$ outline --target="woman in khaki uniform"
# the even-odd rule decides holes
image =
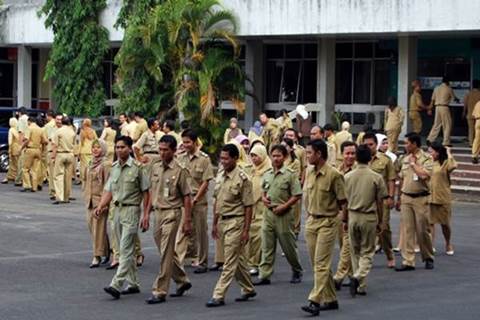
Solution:
[[[106,141],[105,142],[107,146],[107,151],[106,156],[107,160],[113,162],[114,158],[114,148],[115,144],[116,132],[112,127],[112,123],[111,119],[107,118],[104,121],[104,129],[102,132],[100,139],[104,141]]]
[[[18,169],[18,159],[20,155],[21,149],[21,144],[19,138],[19,134],[16,128],[18,123],[17,119],[12,117],[9,121],[10,128],[8,132],[8,141],[9,149],[8,147],[9,161],[9,167],[6,178],[1,182],[4,184],[8,183],[8,181],[15,181],[17,175]]]
[[[430,218],[432,238],[432,243],[434,242],[435,232],[435,224],[440,224],[446,243],[446,255],[454,255],[454,250],[451,242],[451,203],[452,201],[450,185],[450,173],[457,168],[457,164],[455,160],[448,149],[438,142],[433,142],[430,147],[429,151],[434,161],[430,189]]]
[[[91,127],[92,123],[90,119],[83,119],[82,128],[80,134],[79,154],[80,162],[80,179],[84,184],[86,179],[85,175],[86,169],[92,159],[92,142],[97,139],[97,135],[95,131]]]
[[[84,195],[87,212],[86,218],[92,241],[93,249],[93,259],[89,268],[96,268],[102,263],[107,263],[109,259],[109,243],[107,233],[107,215],[105,214],[99,216],[98,218],[94,216],[94,211],[100,201],[103,192],[104,186],[108,179],[111,163],[107,161],[105,157],[107,149],[106,144],[102,141],[95,139],[91,144],[91,153],[93,157],[83,173],[85,178],[84,187]],[[101,257],[105,257],[102,262]]]
[[[254,200],[253,213],[250,229],[250,238],[247,250],[249,266],[251,268],[249,272],[252,275],[258,275],[258,269],[261,259],[261,230],[265,206],[262,201],[262,184],[264,173],[272,167],[270,159],[268,156],[265,146],[261,144],[257,144],[250,150],[250,157],[254,166],[252,177],[253,193]]]

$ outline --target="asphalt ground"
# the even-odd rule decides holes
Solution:
[[[205,307],[219,276],[218,271],[200,275],[194,274],[192,268],[187,268],[193,287],[183,298],[168,298],[166,303],[158,305],[147,305],[144,301],[150,294],[150,287],[158,271],[159,257],[150,231],[140,235],[146,259],[139,271],[142,293],[131,296],[124,296],[118,301],[114,301],[101,289],[109,284],[114,271],[88,268],[91,258],[91,247],[80,188],[75,187],[74,194],[77,200],[68,205],[53,206],[46,191],[24,194],[12,185],[0,185],[0,320],[55,319],[280,319],[299,319],[307,317],[299,308],[305,303],[313,283],[312,275],[303,234],[299,240],[299,250],[302,263],[305,269],[303,283],[295,285],[289,283],[291,273],[287,263],[278,248],[276,266],[271,285],[257,288],[258,295],[254,300],[243,303],[233,302],[239,294],[239,287],[234,283],[227,294],[225,307],[210,309]],[[446,256],[441,236],[436,241],[437,254],[434,270],[430,271],[424,269],[419,257],[417,257],[417,270],[413,272],[397,273],[387,268],[384,255],[376,255],[373,268],[368,279],[368,296],[351,298],[347,287],[338,293],[339,310],[322,312],[319,317],[329,319],[480,319],[480,247],[480,218],[478,204],[464,203],[455,203],[453,213],[453,242],[455,246],[455,257]],[[394,213],[392,219],[395,242],[398,234],[399,215]],[[213,241],[209,255],[213,259]],[[339,255],[336,248],[334,266]],[[397,255],[397,265],[402,260]]]

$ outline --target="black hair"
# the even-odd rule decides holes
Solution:
[[[368,139],[372,139],[375,143],[376,144],[378,144],[379,143],[377,138],[375,134],[372,132],[366,132],[364,136],[363,135],[363,139],[362,143],[366,143],[364,142]]]
[[[46,116],[55,117],[55,114],[53,110],[49,110],[46,112]]]
[[[190,124],[188,120],[185,120],[181,121],[180,125],[181,129],[185,130],[190,128]]]
[[[123,112],[119,114],[119,118],[121,116],[127,117],[125,118],[128,118],[127,114]]]
[[[115,140],[115,144],[120,141],[122,141],[130,148],[132,147],[133,143],[133,141],[131,137],[122,135],[122,136],[117,137]]]
[[[441,143],[435,141],[431,143],[430,147],[434,150],[439,153],[439,158],[438,160],[441,165],[448,159],[448,155],[447,150]]]
[[[368,164],[371,160],[371,152],[368,146],[364,144],[357,146],[356,155],[356,159],[358,163],[364,164]]]
[[[29,116],[27,121],[32,123],[36,123],[36,118],[32,116]]]
[[[327,124],[324,125],[323,130],[326,131],[334,131],[334,129],[332,125],[332,124],[327,123]]]
[[[134,116],[138,117],[143,118],[143,116],[141,112],[134,112]]]
[[[295,144],[293,140],[288,138],[284,138],[283,141],[284,142],[291,148],[292,148],[292,152],[291,150],[290,155],[293,161],[295,158],[296,160],[296,156],[293,149]]]
[[[294,132],[294,134],[297,140],[298,138],[298,134],[297,130],[296,130],[293,128],[287,128],[285,131],[285,132],[290,131]]]
[[[447,76],[443,76],[442,79],[442,83],[449,84],[450,80]]]
[[[405,136],[408,140],[411,143],[416,144],[416,145],[419,149],[421,146],[421,139],[420,135],[414,132],[411,132],[405,135]]]
[[[357,150],[357,144],[355,142],[351,141],[345,141],[341,144],[340,149],[341,153],[343,153],[345,148],[352,146],[354,146]]]
[[[172,150],[176,150],[177,146],[177,142],[175,137],[171,135],[167,134],[163,135],[165,136],[162,136],[159,142],[160,143],[164,143],[168,144],[170,149]]]
[[[147,124],[148,128],[150,128],[151,129],[157,120],[154,118],[150,118],[147,120]]]
[[[239,150],[236,145],[232,144],[227,144],[223,146],[221,150],[223,152],[227,152],[231,158],[239,159]]]
[[[187,129],[183,131],[181,136],[183,137],[187,137],[194,142],[196,142],[198,138],[198,134],[192,129]]]
[[[387,102],[388,106],[397,106],[397,102],[395,97],[391,96],[390,95],[387,99]]]
[[[172,131],[176,130],[175,129],[175,121],[173,120],[167,120],[164,122],[164,126],[165,126],[171,130]]]
[[[274,151],[278,151],[282,153],[285,158],[288,154],[288,151],[286,147],[284,145],[278,144],[276,144],[271,147],[270,154],[274,153],[272,152]]]
[[[57,112],[56,114],[55,112],[55,117],[61,116],[63,119],[63,114],[61,112]]]
[[[107,124],[107,127],[112,127],[112,119],[110,117],[106,117],[105,119],[104,117],[104,122],[108,123]]]
[[[71,124],[70,119],[69,117],[62,117],[62,125],[69,125]]]
[[[321,156],[321,157],[323,160],[327,160],[328,158],[328,149],[327,145],[325,141],[321,139],[317,139],[319,140],[311,140],[307,145],[311,147],[315,152],[320,152]]]
[[[21,114],[26,114],[26,108],[23,106],[18,109],[18,110],[20,113]]]

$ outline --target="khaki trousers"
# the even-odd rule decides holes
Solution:
[[[173,279],[177,284],[181,285],[190,282],[175,250],[175,242],[181,219],[182,213],[181,209],[169,209],[165,210],[161,209],[155,209],[154,214],[155,218],[153,234],[161,259],[160,268],[157,276],[152,286],[152,295],[165,297],[169,290],[170,280]]]
[[[349,235],[348,230],[346,233],[343,229],[343,226],[339,218],[338,236],[339,238],[340,249],[339,260],[337,266],[337,270],[333,278],[334,280],[338,281],[342,281],[348,276],[352,276],[352,264],[350,244]]]
[[[94,208],[89,208],[91,209],[87,209],[86,219],[91,237],[93,250],[93,256],[98,257],[105,257],[109,255],[109,245],[107,231],[107,223],[108,215],[103,214],[97,219],[93,214]]]
[[[409,113],[409,117],[411,121],[412,125],[412,131],[418,134],[420,134],[422,130],[422,119],[419,111],[410,111]]]
[[[54,187],[57,201],[68,201],[70,197],[72,186],[72,170],[74,162],[74,155],[71,153],[57,153],[55,161],[54,172],[55,179],[54,182]]]
[[[140,217],[140,207],[113,207],[113,224],[115,236],[118,240],[119,258],[119,265],[113,278],[110,285],[117,290],[121,291],[125,282],[127,282],[127,286],[134,287],[139,287],[136,262],[135,257],[135,235],[138,235],[138,229]]]
[[[208,248],[208,227],[206,220],[207,212],[207,204],[201,204],[203,205],[196,204],[192,209],[192,226],[193,230],[190,235],[185,235],[180,227],[178,228],[175,246],[175,251],[177,254],[182,267],[185,263],[185,259],[188,258],[198,259],[198,252],[200,244],[197,243],[197,224],[204,224],[200,227],[207,228],[205,234],[207,237],[207,243],[206,245]],[[208,259],[208,249],[207,247],[207,257],[203,256],[204,261],[202,266],[206,266]],[[182,226],[184,222],[184,212],[182,208],[182,213],[181,217],[180,226]],[[201,221],[202,216],[205,216],[205,221]],[[205,251],[205,247],[201,248]],[[203,251],[202,253],[204,256],[205,254]],[[203,242],[203,247],[205,244]]]
[[[443,131],[443,145],[451,145],[450,139],[450,135],[451,131],[452,123],[451,115],[449,107],[445,106],[437,106],[436,108],[434,122],[433,126],[427,138],[427,140],[431,142],[435,141],[441,130]]]
[[[477,119],[475,123],[475,137],[473,142],[472,151],[472,157],[476,158],[477,157],[479,156],[480,152],[480,119]]]
[[[378,236],[379,242],[380,245],[386,256],[388,261],[394,260],[394,257],[392,241],[392,234],[390,224],[390,208],[384,202],[383,209],[383,215],[382,222],[384,226],[384,229],[382,233]]]
[[[300,233],[301,229],[301,217],[302,201],[300,200],[295,203],[294,208],[293,206],[295,220],[294,225],[294,232],[297,236]]]
[[[20,152],[19,159],[18,157],[17,174],[15,180],[15,184],[18,185],[22,184],[23,171],[25,156],[25,150],[24,150]]]
[[[83,184],[84,183],[86,179],[85,175],[86,169],[92,159],[92,154],[90,153],[82,153],[79,155],[80,161],[80,180]]]
[[[372,268],[373,260],[375,253],[376,234],[377,218],[376,214],[359,213],[350,211],[349,214],[349,224],[348,231],[350,240],[352,264],[353,273],[353,277],[359,280],[359,291],[365,291],[366,285],[366,278]]]
[[[401,223],[403,224],[404,232],[404,247],[401,252],[403,260],[402,265],[415,266],[415,234],[419,246],[423,262],[427,259],[434,259],[432,241],[430,231],[430,217],[428,200],[428,196],[415,198],[403,194],[401,197]]]
[[[260,200],[254,205],[253,210],[252,223],[251,221],[249,236],[249,240],[247,244],[246,249],[248,257],[248,263],[249,267],[253,268],[257,268],[260,264],[262,255],[262,230],[263,216],[266,209],[262,201]]]
[[[398,140],[401,130],[401,128],[397,128],[399,129],[395,129],[386,131],[387,138],[389,146],[388,148],[390,152],[397,153],[398,151]]]
[[[39,183],[39,175],[41,163],[41,153],[40,149],[32,148],[27,148],[25,151],[22,179],[23,187],[26,189],[32,189],[33,191],[37,191]]]
[[[222,239],[219,239],[215,240],[215,251],[214,262],[218,264],[223,264],[225,260],[224,253],[224,244]]]
[[[47,158],[48,156],[48,176],[49,192],[49,196],[51,197],[55,197],[55,189],[54,184],[55,178],[54,171],[55,165],[55,161],[51,159],[52,153],[53,152],[49,152]]]
[[[314,286],[309,295],[308,300],[317,303],[329,303],[337,300],[331,268],[334,245],[336,236],[338,232],[338,218],[335,216],[314,218],[312,215],[307,218],[305,229],[305,236],[314,274]]]
[[[208,267],[208,251],[209,247],[208,224],[207,220],[208,216],[208,207],[207,203],[203,204],[196,204],[192,209],[194,227],[197,251],[196,255],[198,259],[198,265],[204,267]]]
[[[475,125],[475,119],[472,117],[467,117],[468,131],[468,137],[469,145],[472,146],[473,146],[473,142],[475,137],[475,130],[476,132]]]
[[[275,215],[271,210],[267,209],[264,212],[264,216],[262,228],[262,258],[259,270],[259,277],[262,279],[269,279],[274,271],[273,265],[274,267],[277,239],[293,272],[301,273],[303,270],[299,261],[295,237],[294,228],[295,218],[293,210],[291,210],[282,216]]]
[[[15,156],[11,154],[9,154],[9,167],[6,178],[10,181],[15,181],[16,179],[18,168],[18,162],[19,156],[17,155]]]
[[[235,278],[241,289],[242,294],[247,294],[255,291],[247,268],[247,261],[245,247],[241,240],[241,235],[243,231],[245,219],[242,215],[238,217],[232,217],[228,219],[220,219],[218,223],[218,232],[222,242],[224,245],[224,263],[222,272],[219,279],[216,284],[213,294],[213,299],[224,299],[227,291],[233,280]]]

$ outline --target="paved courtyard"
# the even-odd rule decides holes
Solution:
[[[109,283],[113,271],[88,268],[91,258],[90,244],[80,189],[76,187],[73,195],[78,199],[69,205],[57,206],[50,205],[46,191],[24,194],[11,185],[0,185],[0,320],[57,319],[284,319],[304,318],[305,314],[300,309],[312,286],[312,277],[303,236],[298,243],[302,262],[305,268],[304,281],[298,285],[289,284],[290,272],[286,261],[278,253],[276,269],[271,286],[259,287],[257,299],[246,303],[237,303],[232,300],[240,293],[238,287],[234,284],[229,291],[224,308],[208,309],[203,305],[210,297],[219,273],[211,272],[201,275],[193,274],[192,269],[187,268],[193,287],[184,298],[168,298],[167,303],[159,305],[147,305],[143,302],[149,295],[149,289],[158,270],[159,257],[150,232],[140,235],[146,256],[145,265],[139,270],[142,293],[138,295],[123,297],[118,301],[112,301],[101,289]],[[368,296],[352,299],[345,287],[338,295],[340,310],[320,313],[323,319],[478,319],[480,312],[480,213],[477,204],[455,203],[453,217],[453,239],[456,255],[452,257],[445,256],[440,237],[436,242],[437,254],[435,270],[426,272],[418,258],[417,271],[400,274],[386,268],[384,255],[377,255],[369,280]],[[396,239],[398,227],[399,215],[394,213],[391,217]]]

